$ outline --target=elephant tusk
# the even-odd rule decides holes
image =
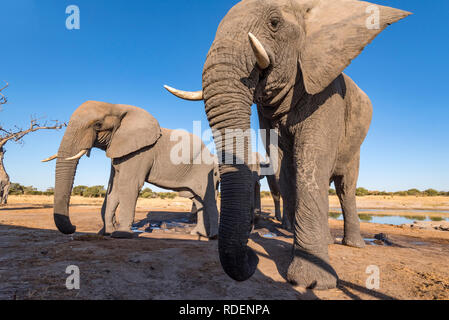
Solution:
[[[54,155],[48,158],[41,161],[42,162],[44,163],[52,161],[58,158],[58,157],[57,153],[56,155]]]
[[[65,159],[67,161],[77,160],[81,158],[90,151],[86,149],[81,151],[78,154],[73,157]]]
[[[182,99],[192,101],[199,101],[203,100],[203,91],[191,92],[178,90],[169,86],[165,85],[164,84],[164,88],[171,93],[176,96]]]
[[[270,65],[271,64],[270,59],[267,52],[259,40],[251,33],[248,34],[251,46],[256,57],[258,66],[263,70],[267,69]]]

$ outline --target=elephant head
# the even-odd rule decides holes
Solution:
[[[57,158],[55,181],[54,212],[54,220],[57,227],[63,234],[73,234],[77,228],[71,224],[69,217],[69,202],[77,166],[80,158],[85,155],[89,155],[91,149],[95,147],[104,150],[109,158],[113,159],[125,157],[141,149],[155,144],[161,136],[161,129],[156,119],[143,109],[131,106],[89,101],[80,106],[74,113],[71,118],[59,149],[58,154],[44,161],[52,160]]]
[[[324,91],[380,32],[389,25],[409,15],[408,12],[356,0],[243,0],[234,6],[220,23],[215,39],[207,56],[203,72],[203,91],[187,92],[165,87],[178,97],[189,100],[204,100],[205,108],[211,128],[225,136],[226,129],[250,129],[251,104],[256,103],[266,118],[273,119],[287,113],[293,106]],[[245,158],[244,164],[222,162],[220,166],[221,176],[221,219],[219,235],[219,252],[222,265],[226,273],[235,280],[243,281],[251,277],[257,267],[257,257],[247,245],[250,229],[251,170]],[[222,139],[217,144],[217,150],[221,150],[225,158],[225,147],[234,143],[232,139]],[[245,148],[245,155],[250,154]]]

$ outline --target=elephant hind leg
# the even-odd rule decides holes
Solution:
[[[191,232],[192,235],[199,235],[204,237],[208,237],[208,233],[209,229],[205,220],[204,207],[202,203],[202,202],[195,198],[192,199],[193,202],[192,211],[194,206],[195,207],[197,215],[197,224],[196,226]]]
[[[216,203],[210,204],[206,201],[204,203],[195,197],[191,200],[194,202],[193,206],[196,207],[197,217],[197,223],[196,227],[192,230],[191,235],[198,235],[212,239],[216,238],[218,234],[218,211],[215,204]]]
[[[356,188],[358,177],[360,156],[359,153],[348,167],[347,171],[343,175],[335,177],[334,181],[344,216],[344,235],[343,244],[349,246],[359,248],[365,247],[365,243],[360,232],[360,222],[356,205]]]
[[[274,175],[270,175],[266,177],[267,179],[271,194],[275,207],[275,217],[277,221],[281,222],[282,220],[282,214],[280,205],[281,203],[281,194],[279,184],[275,176]]]
[[[110,178],[106,195],[102,206],[101,213],[104,225],[102,230],[98,234],[107,236],[111,235],[116,229],[116,211],[119,205],[119,198],[117,190],[118,189],[116,181],[118,176],[113,166],[111,166]]]

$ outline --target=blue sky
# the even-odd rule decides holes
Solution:
[[[201,121],[204,129],[208,129],[203,104],[177,100],[162,89],[162,85],[167,84],[187,90],[200,90],[203,63],[220,21],[237,0],[148,1],[100,0],[5,0],[0,3],[1,48],[0,53],[0,80],[7,80],[10,84],[7,93],[9,101],[0,114],[0,122],[4,127],[27,126],[31,115],[51,120],[68,121],[74,110],[86,100],[96,100],[135,105],[144,108],[156,117],[163,127],[192,130],[192,120]],[[371,97],[374,107],[374,119],[368,136],[363,146],[359,185],[371,189],[392,191],[412,188],[449,190],[449,132],[448,128],[449,110],[448,98],[449,2],[445,0],[377,0],[373,2],[412,11],[414,15],[388,28],[357,58],[345,72]],[[64,131],[44,131],[28,136],[23,145],[8,144],[5,163],[12,181],[45,189],[54,185],[54,164],[41,164],[40,160],[56,153]],[[85,158],[80,162],[75,185],[105,185],[108,181],[110,162],[101,151],[94,151],[90,159]],[[80,6],[81,29],[69,31],[65,27],[66,7],[73,4]],[[253,115],[253,125],[257,127],[257,117]]]

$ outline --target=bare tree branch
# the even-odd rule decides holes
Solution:
[[[14,130],[7,130],[0,126],[0,148],[4,146],[8,141],[13,141],[19,144],[23,138],[30,133],[35,132],[41,130],[55,130],[62,129],[68,125],[65,123],[61,123],[56,120],[50,121],[54,124],[48,124],[47,122],[40,124],[37,119],[31,118],[29,127],[26,130],[19,128],[16,126]]]
[[[2,88],[0,90],[0,105],[8,103],[7,102],[7,97],[1,92],[9,86],[9,83],[5,81],[6,85]]]

